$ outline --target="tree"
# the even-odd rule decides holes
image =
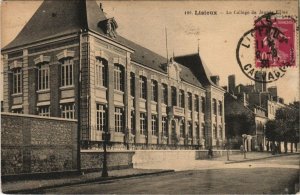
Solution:
[[[283,107],[285,108],[281,108],[276,111],[276,117],[275,115],[276,122],[277,120],[280,125],[280,128],[282,137],[282,141],[284,141],[285,151],[286,153],[287,151],[287,143],[290,142],[291,144],[291,148],[293,148],[293,143],[297,143],[299,140],[299,133],[298,135],[299,127],[299,114],[298,110],[290,107]],[[298,136],[298,140],[297,138]]]

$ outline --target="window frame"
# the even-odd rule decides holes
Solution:
[[[115,107],[115,114],[114,112],[115,118],[115,132],[117,132],[122,133],[124,128],[124,121],[123,108],[117,107]]]
[[[152,115],[151,118],[151,125],[152,135],[157,136],[158,128],[158,120],[157,115]]]
[[[104,104],[98,104],[97,102],[96,107],[96,130],[99,131],[105,131],[107,120],[106,122],[107,118],[107,115],[106,108]]]
[[[66,87],[75,85],[74,84],[74,60],[71,58],[65,58],[61,60],[61,87]]]
[[[39,106],[38,109],[38,114],[39,116],[50,117],[50,105],[46,106]]]
[[[147,129],[147,117],[146,113],[142,112],[140,114],[140,134],[142,135],[146,135]]]
[[[96,82],[95,80],[96,86],[101,87],[107,87],[107,61],[101,58],[98,58],[97,56],[95,64],[95,68]]]
[[[63,103],[65,104],[61,104],[61,117],[67,119],[75,119],[75,103]],[[70,116],[72,117],[67,117]]]
[[[23,73],[22,68],[16,68],[12,70],[13,74],[13,94],[22,94],[22,93],[23,85],[22,87],[23,82],[22,79],[23,75],[22,75]]]
[[[50,68],[48,63],[45,63],[38,66],[38,90],[46,90],[50,89]]]

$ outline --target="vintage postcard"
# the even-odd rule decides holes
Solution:
[[[278,1],[236,0],[147,1],[71,0],[1,0],[1,7],[1,161],[1,188],[3,193],[99,194],[291,194],[299,192],[299,2],[295,0]]]

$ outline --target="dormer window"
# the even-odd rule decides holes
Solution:
[[[118,27],[117,23],[114,18],[109,18],[109,19],[101,21],[98,24],[98,26],[104,30],[105,33],[106,31],[106,35],[112,38],[115,38],[117,34],[116,35],[116,30]]]

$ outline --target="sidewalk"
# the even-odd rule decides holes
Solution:
[[[240,153],[242,154],[229,155],[229,162],[227,159],[227,155],[217,158],[216,158],[212,160],[219,161],[225,161],[225,164],[229,164],[234,163],[244,162],[256,160],[271,158],[276,157],[290,155],[295,155],[300,154],[298,152],[292,153],[284,153],[272,155],[272,153],[270,152],[246,152],[246,158],[244,158],[244,154]]]
[[[56,187],[92,182],[98,182],[131,177],[148,175],[166,173],[174,171],[172,170],[164,170],[152,169],[148,170],[138,169],[124,169],[122,170],[113,170],[108,172],[109,176],[110,177],[104,178],[101,177],[101,172],[95,172],[77,176],[61,178],[62,179],[54,179],[32,180],[23,180],[19,181],[7,182],[1,184],[1,189],[3,193],[11,194],[18,193],[29,193],[35,191]]]

